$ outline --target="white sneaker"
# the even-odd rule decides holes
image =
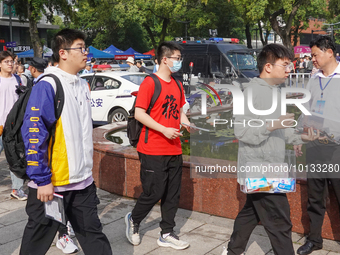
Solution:
[[[157,240],[157,244],[162,247],[170,247],[179,250],[186,249],[190,245],[189,243],[185,241],[179,240],[179,237],[173,232],[172,232],[165,238],[163,238],[161,233],[160,237]]]
[[[68,220],[67,222],[67,231],[69,236],[71,237],[75,237],[75,233],[70,222]]]
[[[223,251],[221,255],[227,255],[228,254],[227,250],[225,246],[223,246]],[[241,255],[245,255],[245,253],[241,253],[243,254],[239,254]]]
[[[56,244],[56,247],[60,249],[61,249],[64,254],[69,254],[74,253],[78,251],[78,247],[74,244],[72,239],[67,235],[63,235],[63,237],[59,238],[59,239]]]
[[[126,236],[130,243],[136,246],[140,244],[139,226],[139,224],[133,222],[131,218],[131,212],[130,212],[125,216],[126,232]]]

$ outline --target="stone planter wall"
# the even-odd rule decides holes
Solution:
[[[139,174],[140,165],[137,153],[134,148],[121,146],[113,143],[105,139],[105,134],[115,129],[122,129],[126,124],[111,124],[94,129],[94,160],[93,175],[98,187],[107,191],[132,198],[137,198],[142,191]],[[236,178],[190,178],[190,172],[189,157],[185,156],[184,157],[181,198],[179,207],[186,209],[234,219],[245,203],[246,195],[241,192],[238,184]],[[297,188],[295,193],[288,193],[288,197],[291,209],[291,218],[293,225],[293,231],[299,233],[309,233],[309,218],[306,210],[307,206],[307,186],[305,181],[301,180],[297,182]],[[336,240],[340,240],[340,222],[339,207],[332,187],[330,187],[327,202],[327,210],[323,226],[322,234],[324,238]],[[236,162],[227,162],[230,164],[236,164]],[[208,161],[212,159],[203,159],[203,161]],[[216,163],[217,160],[211,160]]]

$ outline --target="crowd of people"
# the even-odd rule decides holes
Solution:
[[[94,73],[93,72],[105,70],[112,70],[111,65],[115,65],[116,61],[109,61],[105,60],[103,61],[99,61],[92,57],[91,61],[87,61],[85,68],[79,72],[82,74]],[[123,66],[119,69],[123,71],[147,73],[146,65],[143,59],[137,60],[136,60],[131,56],[126,59],[126,64],[124,65],[124,61],[122,60],[119,61],[119,65],[123,65]]]
[[[8,51],[0,52],[0,126],[4,125],[7,116],[18,97],[16,86],[31,86],[31,93],[28,101],[21,131],[25,146],[27,165],[26,173],[29,177],[28,194],[23,191],[24,180],[17,177],[11,172],[12,186],[11,197],[21,200],[27,200],[26,211],[28,218],[21,243],[20,254],[46,254],[55,236],[59,232],[57,245],[65,254],[79,250],[69,236],[73,231],[85,254],[112,255],[109,240],[103,232],[97,209],[99,201],[92,173],[93,161],[93,151],[90,91],[87,82],[79,77],[79,71],[91,72],[92,66],[87,60],[87,51],[84,33],[73,29],[63,29],[54,36],[52,43],[53,57],[51,63],[41,58],[33,58],[29,68]],[[126,236],[131,245],[141,244],[140,224],[157,202],[161,199],[161,231],[156,243],[162,247],[169,247],[179,250],[188,248],[190,244],[174,233],[175,221],[181,189],[182,165],[181,128],[191,132],[196,130],[183,111],[185,97],[182,84],[171,75],[182,68],[181,46],[174,42],[162,42],[157,51],[157,66],[154,74],[144,80],[140,87],[135,106],[135,117],[143,126],[137,148],[141,167],[140,172],[143,191],[132,211],[125,216]],[[310,42],[311,56],[294,60],[293,54],[284,46],[276,44],[266,45],[259,54],[257,60],[260,75],[252,80],[244,88],[245,97],[251,96],[252,88],[257,110],[266,110],[271,107],[271,101],[267,99],[277,87],[285,81],[292,69],[298,72],[312,72],[313,64],[318,71],[310,78],[307,88],[312,96],[306,106],[311,112],[322,107],[321,114],[334,114],[340,120],[337,96],[340,92],[336,82],[340,72],[340,66],[336,59],[335,46],[330,37],[324,36]],[[286,143],[294,144],[297,156],[301,155],[301,144],[307,144],[307,164],[340,164],[340,146],[310,127],[302,134],[296,134],[290,126],[294,121],[294,114],[281,115],[280,109],[267,116],[257,116],[245,108],[245,116],[237,116],[236,121],[252,119],[262,121],[273,120],[264,126],[243,127],[235,124],[235,135],[239,142],[239,156],[251,155],[250,161],[256,158],[265,158],[266,153],[276,153],[275,161],[283,162]],[[261,220],[276,255],[294,255],[289,203],[285,193],[255,193],[247,195],[246,203],[236,218],[228,246],[222,251],[222,255],[239,255],[244,253],[252,231]],[[310,218],[310,233],[305,244],[298,249],[298,254],[305,255],[322,248],[321,230],[325,211],[325,197],[327,185],[331,183],[340,204],[340,177],[328,174],[316,175],[310,173],[308,177],[308,205],[306,209]],[[46,217],[44,203],[54,199],[54,192],[62,196],[68,226]],[[63,92],[63,107],[59,119],[55,113],[55,96],[57,92],[57,82],[47,74],[54,74],[60,82]],[[145,72],[142,61],[136,63],[130,56],[127,60],[130,72]],[[337,122],[326,120],[326,124],[333,134],[340,134]],[[49,154],[50,133],[54,131],[53,152]],[[152,102],[157,83],[161,89],[158,99]],[[3,148],[0,135],[0,154]],[[237,180],[242,185],[242,177]]]
[[[314,74],[319,70],[313,65],[312,57],[310,56],[305,55],[304,57],[300,57],[294,58],[294,59],[291,63],[291,73],[298,73],[302,74],[306,73]]]

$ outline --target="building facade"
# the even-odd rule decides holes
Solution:
[[[15,12],[14,6],[11,7],[12,19],[12,41],[17,43],[15,48],[14,46],[14,53],[17,53],[29,50],[32,48],[29,31],[29,25],[27,20],[23,23],[19,22],[19,20]],[[0,51],[6,50],[6,43],[11,41],[10,38],[10,28],[9,7],[1,1],[0,4]],[[47,46],[47,29],[58,29],[59,27],[48,22],[44,15],[41,20],[37,24],[39,35],[43,42],[45,40]]]

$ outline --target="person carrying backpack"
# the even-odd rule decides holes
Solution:
[[[28,83],[31,80],[24,74],[25,70],[25,69],[24,65],[19,65],[18,68],[17,74],[19,75],[22,81],[24,86],[28,86],[29,88]],[[29,85],[32,86],[32,84]]]
[[[52,48],[55,61],[59,63],[58,67],[50,67],[44,71],[46,75],[53,74],[57,76],[63,89],[63,106],[60,117],[56,118],[55,108],[59,109],[59,100],[55,103],[55,92],[60,93],[56,89],[56,81],[50,77],[44,77],[33,86],[27,105],[21,132],[26,151],[27,168],[26,173],[31,180],[28,184],[29,192],[26,210],[29,218],[23,234],[20,251],[20,255],[37,254],[46,254],[59,228],[61,223],[45,217],[45,209],[44,202],[51,201],[56,193],[62,196],[66,216],[72,225],[77,239],[85,254],[111,255],[112,251],[108,239],[102,231],[102,226],[98,216],[97,206],[99,202],[96,192],[96,187],[92,176],[93,158],[92,122],[91,117],[90,92],[86,81],[78,76],[78,72],[85,67],[88,51],[85,45],[85,33],[72,29],[63,29],[56,34],[52,41]],[[50,137],[50,129],[55,123],[54,141],[52,149],[49,145]]]
[[[67,221],[68,225],[60,224],[58,231],[58,239],[56,243],[56,247],[63,251],[66,254],[73,253],[79,250],[77,246],[74,243],[70,236],[68,229],[72,228],[70,223],[68,222]],[[30,71],[34,79],[32,82],[33,86],[38,83],[38,82],[44,75],[44,69],[45,71],[48,65],[48,61],[44,59],[38,57],[34,57],[31,62],[30,65],[31,66]]]
[[[0,54],[0,126],[4,126],[7,116],[14,104],[18,100],[18,95],[16,92],[17,86],[22,85],[22,81],[18,75],[12,73],[14,66],[14,57],[11,52],[7,51],[2,51]],[[24,180],[19,178],[10,172],[12,183],[12,191],[10,195],[11,197],[22,201],[27,200],[27,195],[23,190]],[[0,136],[0,155],[3,148],[2,136]]]
[[[162,220],[160,223],[161,232],[157,242],[158,245],[164,247],[171,247],[175,249],[184,249],[189,247],[189,243],[180,239],[174,232],[175,221],[174,221],[178,206],[181,187],[182,165],[182,152],[180,138],[180,123],[191,124],[182,109],[185,103],[185,98],[182,84],[180,90],[175,80],[171,75],[181,69],[182,62],[181,53],[181,47],[174,42],[163,42],[159,47],[157,51],[159,69],[155,74],[159,79],[161,86],[161,92],[158,97],[149,114],[147,114],[155,89],[155,83],[152,77],[146,77],[139,89],[135,106],[135,118],[144,125],[139,138],[137,149],[141,165],[141,179],[143,190],[133,210],[127,214],[125,218],[127,239],[134,245],[140,245],[139,226],[141,222],[147,215],[156,203],[161,199],[161,204]],[[147,131],[149,137],[145,139]],[[190,131],[189,126],[186,130]]]

